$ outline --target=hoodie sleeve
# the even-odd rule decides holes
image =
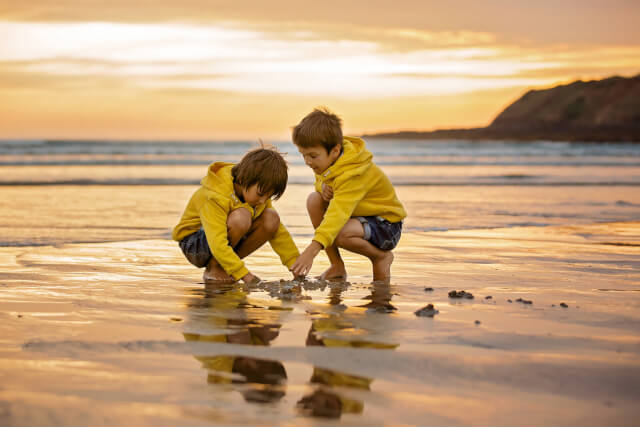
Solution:
[[[358,176],[345,177],[342,182],[336,182],[334,188],[334,195],[325,213],[323,220],[318,228],[317,228],[313,239],[319,243],[325,248],[331,245],[339,233],[351,216],[355,208],[364,197],[366,193],[366,189]]]
[[[233,250],[228,241],[227,221],[228,213],[225,209],[213,200],[209,199],[202,207],[200,211],[200,215],[205,233],[211,252],[223,269],[235,279],[238,280],[249,273],[243,262]]]
[[[273,250],[278,254],[283,265],[289,268],[294,264],[299,255],[299,252],[290,234],[284,225],[281,222],[273,238],[269,242]],[[268,202],[266,207],[275,210],[272,206],[271,201]]]

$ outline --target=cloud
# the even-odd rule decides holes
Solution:
[[[30,82],[28,75],[42,76],[42,83],[73,85],[72,76],[87,84],[107,81],[113,85],[119,78],[121,87],[144,89],[178,88],[211,90],[235,93],[299,96],[346,96],[387,98],[391,97],[453,94],[495,88],[545,85],[567,78],[559,70],[596,68],[603,72],[640,66],[640,47],[595,47],[587,48],[519,46],[498,43],[491,34],[461,33],[438,33],[390,29],[378,40],[366,30],[355,31],[356,39],[329,40],[309,30],[295,37],[296,31],[267,32],[220,25],[89,23],[38,23],[0,22],[0,34],[8,42],[0,45],[1,74],[9,84],[18,85]],[[418,43],[412,48],[395,50],[389,47],[407,38]]]
[[[374,0],[326,0],[322,2],[298,0],[239,0],[232,2],[224,0],[164,0],[146,1],[112,0],[108,2],[93,0],[31,0],[22,2],[6,2],[0,10],[0,16],[3,20],[45,22],[192,23],[206,24],[232,22],[244,25],[306,25],[312,29],[316,25],[333,25],[347,31],[353,26],[380,30],[398,28],[431,32],[465,32],[498,34],[505,41],[527,41],[537,44],[553,43],[588,44],[596,43],[633,45],[640,43],[640,28],[637,24],[637,18],[640,14],[640,2],[624,0],[540,0],[536,2],[493,0],[452,0],[447,2],[418,0],[396,0],[392,3]]]

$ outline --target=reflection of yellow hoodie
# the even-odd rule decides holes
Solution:
[[[178,225],[174,228],[172,236],[174,240],[179,241],[203,227],[212,253],[225,271],[237,280],[241,278],[249,272],[242,261],[233,250],[229,244],[226,224],[228,215],[234,210],[240,208],[245,208],[251,213],[254,220],[260,216],[265,208],[273,208],[270,199],[264,204],[252,208],[249,204],[241,202],[234,192],[233,179],[231,172],[233,164],[222,162],[215,162],[209,166],[207,176],[202,179],[200,188],[192,196]],[[270,240],[270,244],[285,266],[291,267],[299,255],[298,250],[284,225],[280,224],[275,236]]]
[[[333,188],[334,194],[321,224],[316,230],[313,240],[317,241],[325,247],[330,246],[351,216],[380,216],[391,222],[398,222],[406,217],[406,213],[389,179],[372,160],[372,155],[366,148],[365,143],[362,139],[354,137],[345,137],[343,143],[343,153],[336,162],[320,175],[316,175],[315,187],[317,191],[321,192],[323,183]]]

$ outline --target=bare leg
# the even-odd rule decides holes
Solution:
[[[280,222],[277,212],[273,209],[267,208],[263,212],[252,224],[250,228],[246,234],[246,238],[236,250],[236,252],[241,259],[249,255],[273,238],[278,229]]]
[[[346,280],[347,275],[344,263],[337,248],[335,244],[324,249],[330,262],[330,267],[318,277],[321,279],[326,280]],[[319,192],[312,192],[307,199],[307,209],[314,229],[318,227],[321,223],[329,203],[323,200]]]
[[[227,223],[228,239],[231,246],[235,247],[242,237],[248,232],[252,225],[252,221],[251,214],[245,209],[241,208],[235,210],[230,213],[227,219]],[[235,280],[227,274],[214,257],[212,257],[203,274],[203,278],[205,282],[234,282]]]
[[[356,218],[350,218],[340,232],[334,244],[339,247],[365,256],[371,260],[373,268],[373,281],[387,281],[391,278],[390,269],[394,256],[391,251],[383,251],[364,239],[364,227]]]

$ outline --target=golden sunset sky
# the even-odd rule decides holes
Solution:
[[[221,139],[289,139],[290,128],[315,106],[326,105],[344,118],[346,134],[401,130],[486,126],[503,108],[531,88],[543,88],[580,79],[596,79],[614,75],[631,76],[640,73],[640,1],[632,0],[507,1],[503,0],[396,1],[326,1],[83,0],[0,0],[0,139],[55,138],[208,140]]]

